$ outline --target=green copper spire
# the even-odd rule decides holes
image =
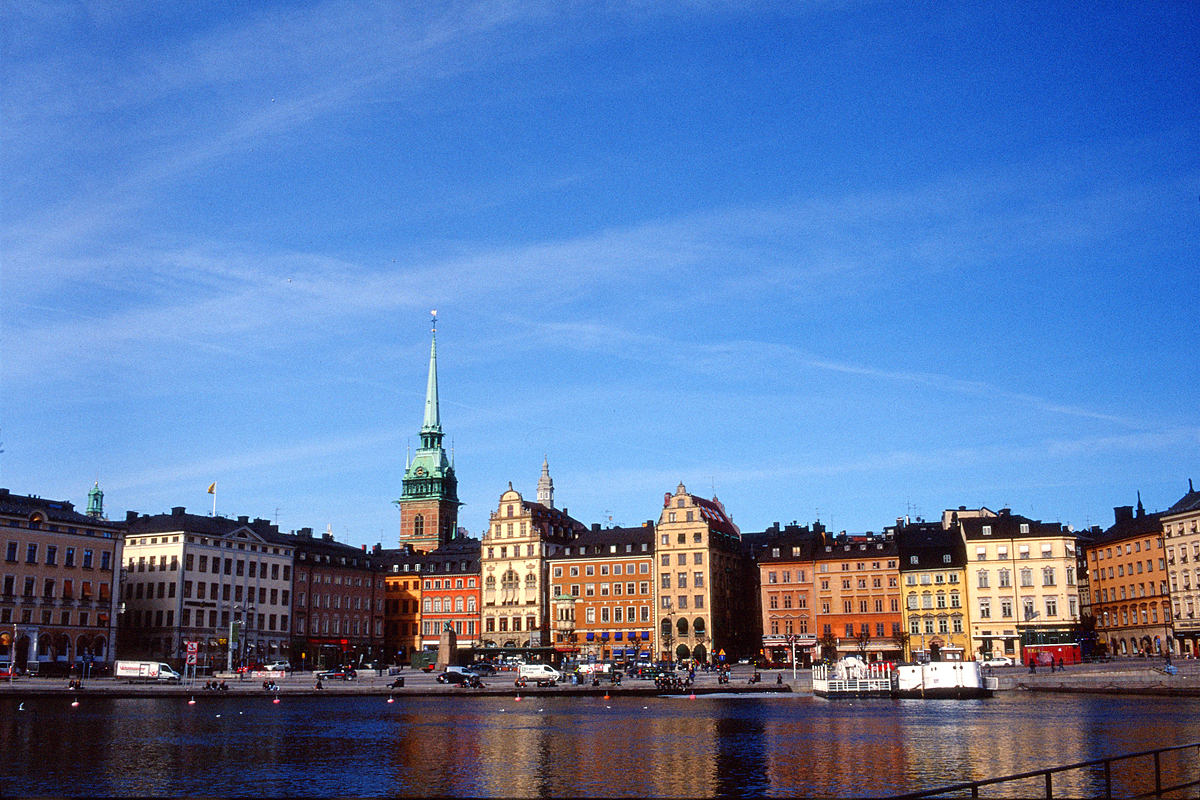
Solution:
[[[436,354],[436,312],[434,310],[431,348],[424,419],[422,434],[428,431],[441,433],[437,377]]]

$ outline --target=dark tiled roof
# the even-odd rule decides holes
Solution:
[[[619,527],[590,530],[580,534],[567,545],[571,551],[569,555],[565,553],[554,558],[567,558],[587,556],[625,556],[648,555],[654,552],[654,544],[655,528],[639,526],[630,528]],[[631,552],[625,554],[624,549],[625,544],[635,546]],[[618,546],[618,553],[610,553],[610,546]],[[647,545],[646,551],[641,550],[642,543]]]
[[[84,527],[92,527],[113,530],[122,530],[125,526],[118,522],[90,517],[85,514],[75,511],[73,503],[66,501],[48,500],[40,497],[15,495],[5,488],[0,488],[0,515],[26,519],[37,511],[50,523]]]
[[[1194,511],[1200,509],[1200,491],[1196,491],[1189,479],[1189,490],[1187,494],[1164,513],[1170,515]]]
[[[235,520],[224,517],[213,517],[187,513],[180,507],[169,514],[149,515],[138,516],[131,511],[126,521],[130,535],[136,535],[178,531],[195,534],[218,536],[226,536],[239,529],[249,529],[266,541],[271,535],[280,536],[277,527],[268,521],[261,519],[249,520],[246,516]]]
[[[806,536],[784,536],[767,541],[758,545],[754,552],[756,560],[760,562],[795,562],[799,561],[812,562],[817,545],[815,537],[810,534]],[[793,553],[793,548],[801,548],[798,555]],[[779,556],[772,555],[775,548],[779,549]]]
[[[814,560],[837,560],[851,558],[864,558],[897,555],[898,551],[895,540],[881,536],[861,535],[839,535],[827,537],[814,548]]]
[[[1032,538],[1061,535],[1066,532],[1061,524],[1044,522],[1009,513],[1007,509],[1002,509],[998,515],[993,517],[972,517],[959,520],[964,536],[968,541],[1009,538],[1013,539]],[[1021,533],[1021,524],[1028,524],[1029,532]],[[991,529],[990,535],[984,535],[983,530],[986,525]]]
[[[958,529],[943,530],[938,523],[902,526],[896,530],[896,537],[902,570],[918,568],[927,569],[938,567],[963,567],[967,561],[966,545]],[[917,564],[913,564],[911,560],[914,555],[918,558]],[[946,555],[950,555],[950,561],[944,560]]]
[[[1097,546],[1121,540],[1149,535],[1161,535],[1162,531],[1161,512],[1156,512],[1121,519],[1095,539],[1088,542],[1087,547]]]
[[[429,552],[421,552],[406,548],[373,550],[370,554],[373,562],[386,572],[403,572],[402,564],[420,564],[422,569],[409,574],[473,574],[478,572],[481,553],[481,542],[478,538],[457,538],[437,549]],[[445,563],[451,563],[452,569],[445,570]],[[393,569],[401,565],[401,569]],[[466,566],[462,567],[464,561]]]

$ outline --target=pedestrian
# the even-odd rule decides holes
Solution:
[[[1029,661],[1029,670],[1030,674],[1036,673],[1036,657],[1031,654]]]
[[[782,685],[783,683],[783,677],[781,673],[777,673],[777,685]]]
[[[1058,662],[1058,671],[1060,672],[1065,671],[1065,664],[1063,659],[1060,655]]]
[[[323,690],[323,684],[322,680],[319,675],[316,680],[315,687],[316,690]]]

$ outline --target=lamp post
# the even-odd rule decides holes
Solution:
[[[227,672],[232,672],[234,668],[234,662],[235,648],[237,646],[240,654],[240,641],[236,645],[237,639],[236,637],[238,621],[238,613],[245,613],[248,617],[250,612],[254,611],[255,606],[247,604],[246,606],[238,605],[233,606],[230,618],[228,642],[227,665]]]

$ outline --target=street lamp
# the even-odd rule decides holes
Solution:
[[[249,618],[249,613],[255,611],[255,606],[248,604],[246,606],[238,605],[233,606],[230,621],[229,628],[227,662],[227,672],[232,672],[233,668],[235,648],[235,634],[238,621],[237,619],[238,613],[245,613]],[[237,646],[240,654],[240,641]]]

